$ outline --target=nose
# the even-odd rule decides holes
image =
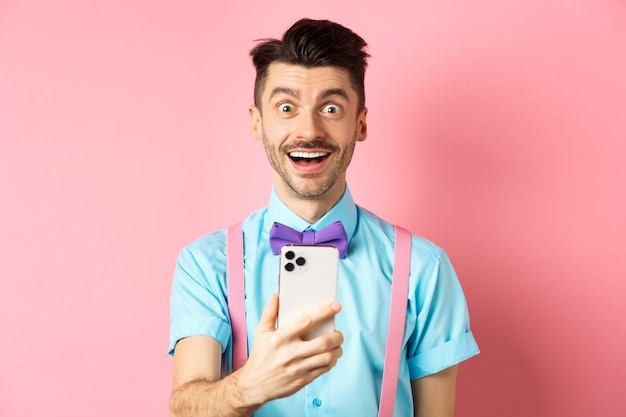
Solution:
[[[298,138],[305,139],[318,139],[323,137],[324,135],[323,123],[318,113],[314,111],[301,111],[299,115],[298,115],[295,134]]]

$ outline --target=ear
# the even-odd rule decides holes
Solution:
[[[251,118],[251,122],[250,131],[251,135],[254,139],[261,140],[263,136],[262,129],[262,121],[260,109],[253,105],[249,107],[249,113]]]
[[[357,118],[357,129],[356,134],[357,132],[356,139],[358,141],[364,141],[367,137],[367,124],[366,120],[367,112],[367,108],[363,107]]]

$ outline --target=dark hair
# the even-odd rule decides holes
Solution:
[[[265,39],[249,52],[256,70],[254,93],[255,105],[260,106],[261,97],[270,64],[279,62],[307,67],[331,66],[345,69],[348,73],[353,87],[357,93],[359,100],[359,109],[363,107],[365,103],[364,78],[367,65],[366,59],[371,55],[364,51],[367,44],[361,37],[349,29],[337,23],[326,20],[301,19],[290,27],[284,34],[282,40],[274,39]]]

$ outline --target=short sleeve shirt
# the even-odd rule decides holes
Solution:
[[[290,397],[271,401],[260,408],[254,415],[275,417],[299,415],[357,416],[376,416],[380,397],[385,348],[389,318],[395,234],[393,225],[355,204],[347,187],[344,195],[334,207],[315,224],[310,224],[295,214],[272,192],[268,206],[253,213],[243,222],[245,301],[248,344],[250,352],[261,313],[271,295],[278,292],[278,275],[279,257],[273,254],[269,245],[269,231],[275,220],[299,231],[320,229],[336,221],[343,223],[349,239],[346,257],[340,260],[337,298],[343,309],[335,318],[336,328],[344,335],[343,354],[335,367]],[[465,297],[455,271],[445,252],[434,243],[412,234],[412,251],[407,312],[394,416],[414,415],[410,381],[435,373],[469,358],[479,352],[471,330]],[[227,301],[225,229],[207,235],[190,244],[182,250],[177,261],[171,297],[170,355],[174,351],[177,341],[185,337],[196,335],[210,336],[220,342],[227,359],[231,348],[231,331]]]

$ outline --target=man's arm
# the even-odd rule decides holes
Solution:
[[[458,364],[436,373],[411,381],[414,404],[414,412],[415,417],[453,417],[455,408],[456,384],[458,369]]]
[[[235,375],[232,374],[220,381],[221,365],[221,344],[215,339],[205,336],[193,336],[181,340],[177,343],[174,355],[174,378],[173,391],[170,403],[172,416],[181,417],[204,415],[210,410],[213,416],[250,416],[256,408],[242,401],[242,393]]]
[[[317,323],[338,313],[340,306],[335,302],[325,305],[277,331],[275,325],[278,308],[278,297],[274,294],[263,312],[256,332],[254,344],[248,361],[239,369],[221,380],[221,344],[208,336],[194,336],[183,339],[177,343],[174,354],[174,385],[170,405],[172,415],[176,417],[209,416],[249,416],[262,405],[271,400],[291,395],[333,367],[342,353],[343,336],[337,331],[310,341],[302,341],[299,336]]]

